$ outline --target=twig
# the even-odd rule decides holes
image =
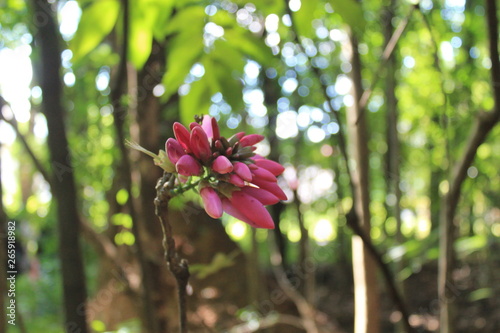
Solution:
[[[172,174],[165,172],[162,178],[159,179],[156,187],[157,195],[155,199],[155,212],[160,222],[163,233],[163,246],[165,250],[165,260],[169,269],[175,277],[177,284],[178,297],[180,333],[187,333],[186,305],[187,293],[186,289],[190,275],[187,260],[180,258],[176,249],[171,226],[168,219],[168,204],[171,197],[171,190],[174,184],[175,178]]]
[[[27,141],[24,135],[20,131],[14,118],[9,120],[5,118],[1,112],[0,113],[0,119],[5,121],[7,123],[13,128],[25,149],[30,157],[36,168],[44,178],[47,183],[52,187],[52,179],[49,174],[40,161],[36,156]],[[3,105],[8,105],[8,103],[4,100],[2,96],[0,96],[0,110],[2,109]]]
[[[317,311],[313,305],[306,300],[290,282],[282,266],[282,257],[276,247],[275,242],[271,241],[270,244],[270,249],[272,253],[271,257],[271,261],[273,272],[280,287],[289,299],[293,301],[295,304],[302,320],[302,324],[308,333],[315,333],[319,332],[316,322],[316,315]]]
[[[374,88],[378,82],[381,76],[382,72],[385,68],[387,62],[390,58],[410,19],[412,15],[414,10],[419,8],[419,4],[415,4],[417,5],[412,6],[410,11],[400,22],[398,26],[392,35],[390,39],[386,45],[372,81],[369,87],[365,89],[359,101],[360,113],[356,121],[356,125],[359,121],[359,118],[363,116],[368,102],[372,94]]]

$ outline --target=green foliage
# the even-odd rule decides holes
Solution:
[[[214,256],[211,262],[205,265],[201,264],[195,264],[190,266],[190,272],[194,273],[198,279],[203,279],[210,275],[216,274],[221,270],[225,268],[233,266],[235,257],[241,252],[237,251],[233,251],[232,253],[226,254],[218,252]]]
[[[335,12],[336,12],[341,16],[343,21],[357,34],[360,36],[363,34],[366,26],[366,22],[361,4],[362,3],[355,0],[346,0],[342,1],[334,0],[328,0]]]
[[[96,48],[111,31],[115,25],[119,15],[120,9],[120,4],[118,0],[110,0],[108,1],[93,1],[84,6],[78,29],[71,42],[71,48],[73,52],[73,61],[78,62],[91,51]]]

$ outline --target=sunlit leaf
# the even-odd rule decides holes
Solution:
[[[175,36],[169,44],[169,52],[167,56],[167,71],[163,78],[163,83],[166,91],[162,97],[166,100],[183,84],[186,77],[192,67],[199,59],[203,51],[203,39],[202,35],[193,35],[185,33]],[[186,39],[191,42],[186,43]]]
[[[329,0],[329,2],[336,13],[340,15],[345,23],[356,33],[360,35],[365,31],[366,21],[364,17],[362,8],[360,3],[355,0],[345,0],[341,1],[337,0]]]
[[[249,58],[258,62],[265,66],[267,66],[271,64],[274,58],[270,49],[270,48],[266,46],[262,39],[260,39],[253,35],[248,31],[239,27],[234,29],[229,29],[225,31],[224,37],[231,45],[233,47]]]
[[[180,97],[180,117],[182,122],[187,124],[193,121],[195,115],[208,114],[208,110],[211,103],[211,90],[207,83],[208,80],[204,77],[205,78],[200,80],[192,83],[188,94]]]
[[[456,251],[460,254],[464,255],[468,255],[474,252],[478,251],[482,249],[486,246],[487,242],[487,237],[484,235],[476,235],[471,237],[464,237],[457,240],[454,245]]]
[[[309,0],[307,1],[301,1],[301,6],[299,10],[293,15],[294,19],[294,24],[295,24],[299,34],[304,37],[310,38],[314,38],[314,29],[312,23],[312,21],[316,18],[315,13],[318,4],[318,0]]]
[[[130,21],[129,48],[129,58],[132,63],[137,69],[141,69],[150,55],[152,47],[153,35],[153,27],[159,15],[161,7],[159,7],[157,1],[149,0],[131,0]]]
[[[97,46],[111,31],[115,25],[120,11],[120,4],[118,0],[110,0],[106,1],[95,1],[83,8],[81,19],[77,30],[73,38],[70,43],[70,47],[73,52],[73,62],[77,62],[85,56]]]

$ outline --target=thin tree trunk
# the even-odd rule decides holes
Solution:
[[[159,73],[163,70],[165,58],[163,49],[159,44],[155,43],[150,57],[141,71],[129,70],[130,93],[137,99],[133,102],[131,113],[135,114],[135,121],[131,126],[132,139],[137,142],[143,147],[151,151],[157,151],[161,148],[160,131],[160,101],[153,94],[153,89],[161,80]],[[161,169],[153,167],[151,163],[151,158],[143,154],[138,154],[138,174],[136,174],[139,184],[140,194],[137,200],[138,225],[146,241],[144,243],[145,253],[162,253],[162,248],[160,239],[161,231],[155,211],[154,201],[156,196],[156,187],[158,178],[162,176]],[[152,277],[152,289],[157,292],[153,294],[154,314],[160,332],[169,332],[169,323],[167,313],[163,310],[170,300],[160,295],[169,287],[165,275],[166,271],[163,265],[148,259],[148,255],[144,257],[147,265],[146,269]],[[147,240],[155,240],[148,244]]]
[[[77,208],[77,200],[76,189],[64,121],[65,117],[65,111],[62,105],[62,84],[60,75],[61,63],[58,28],[54,18],[54,12],[47,0],[33,0],[35,23],[38,29],[35,39],[39,50],[41,71],[40,76],[43,95],[42,109],[47,120],[48,134],[47,138],[51,164],[56,177],[52,182],[52,191],[57,203],[57,211],[59,238],[59,249],[63,287],[65,322],[64,329],[68,332],[88,332],[85,313],[87,296],[83,260],[79,242],[80,224]]]
[[[395,92],[396,84],[395,74],[396,62],[393,52],[387,61],[387,71],[385,93],[386,97],[387,115],[387,140],[388,144],[387,159],[387,169],[388,193],[392,194],[395,198],[392,209],[392,214],[396,220],[397,224],[397,232],[396,236],[398,243],[402,242],[401,225],[401,211],[400,204],[402,192],[399,186],[400,178],[400,143],[397,128],[398,117],[397,110],[397,100]],[[393,33],[392,20],[394,16],[393,12],[395,8],[395,0],[391,0],[390,6],[386,8],[385,25],[385,35],[386,43],[389,42]]]
[[[370,199],[369,195],[368,130],[366,117],[358,117],[361,113],[359,102],[363,92],[361,84],[361,63],[358,51],[358,44],[355,36],[350,36],[350,42],[352,57],[351,61],[352,67],[351,77],[354,89],[353,93],[354,101],[353,107],[348,110],[347,117],[351,140],[351,147],[356,165],[353,169],[353,179],[355,202],[355,209],[361,229],[369,236],[370,232],[370,213],[369,209]],[[366,248],[361,238],[353,236],[352,244],[353,254],[353,265],[355,296],[355,333],[379,333],[379,301],[375,261]]]
[[[440,333],[455,333],[455,319],[453,311],[453,304],[456,297],[453,285],[452,274],[454,266],[454,256],[453,245],[457,232],[457,227],[454,220],[461,194],[461,187],[467,175],[467,171],[476,156],[477,150],[500,120],[500,62],[498,48],[498,42],[499,38],[496,0],[486,0],[487,26],[489,37],[489,46],[491,62],[491,85],[495,103],[492,112],[480,112],[467,142],[462,156],[453,167],[450,182],[450,188],[442,203],[440,227],[440,250],[438,280],[438,287],[440,310]]]
[[[153,287],[151,274],[145,256],[143,246],[144,237],[139,226],[140,221],[136,212],[135,201],[133,200],[131,167],[127,149],[125,145],[125,121],[128,114],[128,108],[120,103],[127,85],[127,62],[129,30],[129,0],[122,0],[123,12],[123,41],[120,54],[121,58],[117,71],[116,80],[110,95],[111,102],[113,106],[114,123],[116,132],[117,142],[121,155],[121,163],[122,178],[125,188],[129,195],[126,205],[133,222],[132,229],[135,239],[134,247],[136,256],[139,263],[143,289],[141,295],[142,304],[140,308],[143,324],[149,333],[159,333],[158,322],[154,313],[154,305],[152,301]]]

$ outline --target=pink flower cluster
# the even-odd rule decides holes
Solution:
[[[183,180],[190,176],[197,176],[201,178],[199,191],[207,214],[214,218],[220,218],[224,211],[230,215],[255,227],[271,229],[275,227],[273,221],[265,206],[287,199],[286,195],[278,185],[276,177],[285,170],[279,163],[266,159],[254,153],[256,149],[255,145],[264,139],[263,135],[238,133],[227,139],[221,136],[216,119],[205,115],[201,124],[195,122],[190,124],[190,131],[180,123],[175,123],[173,128],[176,139],[171,138],[166,141],[166,152],[169,159],[175,166],[177,172]]]

